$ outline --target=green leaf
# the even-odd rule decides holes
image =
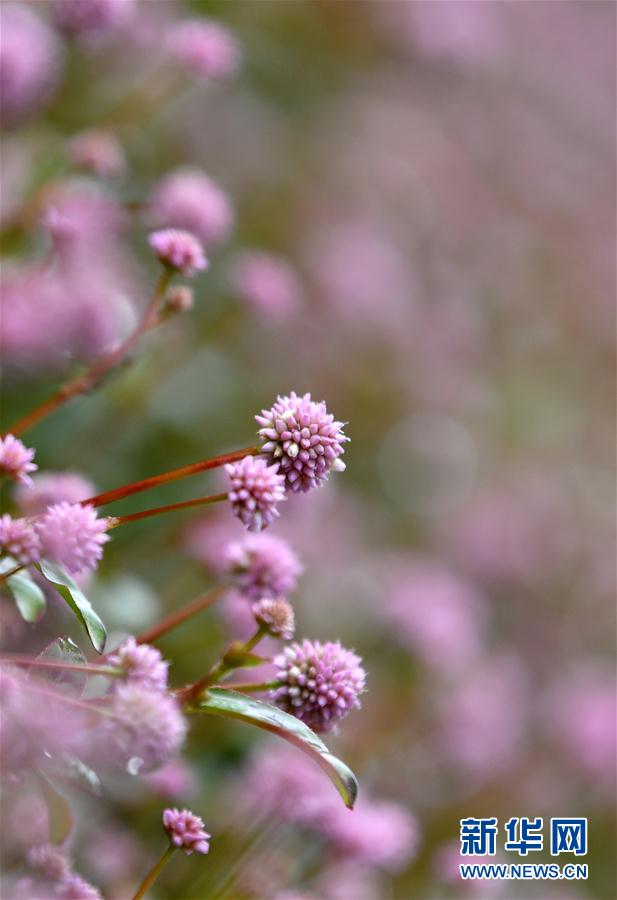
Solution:
[[[32,579],[25,569],[6,579],[6,584],[14,598],[18,609],[23,619],[31,624],[38,621],[44,613],[46,604],[45,596],[42,590]],[[18,564],[12,557],[5,557],[0,562],[0,574],[11,570]]]
[[[322,740],[305,724],[295,717],[273,706],[235,691],[220,689],[210,689],[207,694],[194,709],[199,711],[241,720],[276,734],[296,746],[314,760],[325,772],[334,784],[349,809],[353,808],[358,794],[358,782],[353,772],[340,760],[331,754]]]
[[[38,769],[36,773],[39,786],[47,807],[49,827],[49,839],[51,843],[62,844],[68,836],[72,828],[73,820],[71,809],[69,804],[65,797],[59,792],[46,774]]]
[[[241,642],[236,642],[230,646],[223,657],[223,662],[229,669],[253,667],[258,666],[270,661],[267,657],[263,657],[250,651],[245,650]]]
[[[44,660],[82,664],[88,662],[78,646],[67,635],[55,639],[37,656],[37,660]],[[68,688],[73,696],[82,694],[86,684],[88,676],[86,672],[78,672],[70,670],[49,669],[37,668],[38,677],[44,677],[58,686]]]
[[[62,567],[47,560],[42,560],[38,565],[42,574],[59,592],[73,611],[85,629],[95,650],[99,653],[103,652],[107,636],[105,627],[93,608],[89,601],[74,581]]]

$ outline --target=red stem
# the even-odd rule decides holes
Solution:
[[[169,512],[192,507],[220,502],[227,499],[228,495],[227,492],[175,503],[145,510],[123,516],[114,517],[110,517],[109,521],[108,530],[127,523]]]
[[[227,463],[238,461],[249,455],[255,455],[262,451],[260,447],[248,447],[165,472],[160,474],[113,489],[82,501],[82,505],[90,505],[97,507],[108,504],[145,490],[201,472],[219,467]]]
[[[201,596],[181,609],[171,614],[156,625],[138,635],[136,639],[137,643],[150,643],[156,640],[161,636],[174,629],[191,617],[213,605],[229,588],[223,585]]]

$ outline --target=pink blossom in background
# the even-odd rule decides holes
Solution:
[[[71,36],[81,38],[89,38],[100,35],[124,25],[133,13],[136,5],[135,0],[52,0],[52,10],[56,24],[61,29]]]
[[[187,799],[198,790],[198,774],[186,760],[179,758],[169,761],[155,771],[145,775],[144,779],[152,790],[162,796],[174,799]]]
[[[63,502],[74,504],[94,496],[97,492],[96,486],[91,480],[76,472],[51,472],[47,470],[34,476],[32,487],[19,487],[16,492],[16,500],[21,511],[24,516],[34,516],[45,512],[48,507]]]
[[[297,273],[289,262],[282,257],[270,253],[246,250],[236,254],[228,265],[228,279],[232,290],[250,310],[260,316],[278,321],[282,321],[294,315],[302,305],[302,289]]]
[[[195,167],[183,167],[166,174],[156,185],[147,205],[146,217],[155,227],[186,229],[195,235],[208,251],[221,244],[229,238],[234,222],[234,212],[230,199],[220,186],[200,169]]]
[[[419,824],[410,812],[398,803],[371,799],[363,794],[352,811],[338,805],[324,821],[323,828],[324,832],[340,853],[365,865],[391,871],[398,871],[406,867],[417,854],[419,846]]]
[[[232,541],[225,545],[217,561],[217,565],[226,574],[232,575],[237,589],[248,598],[259,601],[263,596],[280,596],[287,595],[295,589],[297,580],[303,569],[302,565],[291,547],[282,539],[269,534],[248,534],[240,540]]]
[[[122,174],[126,167],[126,161],[122,147],[112,133],[101,130],[90,130],[74,137],[67,143],[67,153],[69,158],[74,165],[86,171],[102,177],[113,177]]]
[[[504,48],[504,16],[501,8],[486,4],[480,0],[444,0],[436,4],[429,0],[404,0],[400,7],[385,12],[392,13],[392,34],[396,37],[404,36],[411,45],[427,57],[471,65],[496,61]]]
[[[13,519],[9,514],[5,514],[0,517],[0,549],[14,558],[17,563],[24,565],[38,561],[40,557],[40,542],[36,531],[30,522],[24,519]]]
[[[203,17],[183,20],[175,24],[168,32],[167,47],[172,57],[190,73],[209,79],[222,79],[230,76],[238,68],[240,61],[240,51],[238,43],[230,31],[221,24]]]
[[[543,719],[549,738],[584,772],[585,776],[610,789],[615,781],[615,761],[617,757],[617,682],[615,674],[598,662],[579,662],[556,677],[549,689],[543,705]]]
[[[31,115],[52,96],[58,85],[62,62],[60,46],[54,33],[37,13],[36,7],[14,2],[7,2],[2,5],[2,27],[0,31],[0,106],[2,120],[10,123]]]
[[[485,600],[474,586],[463,578],[433,560],[418,558],[395,572],[394,585],[386,605],[386,615],[395,628],[400,641],[438,674],[443,673],[456,674],[470,664],[480,653],[487,615]]]
[[[455,683],[443,691],[437,706],[438,729],[437,740],[447,765],[455,769],[470,784],[505,777],[509,767],[515,765],[521,754],[526,734],[528,710],[528,681],[520,661],[513,656],[502,655],[487,658],[468,671]]]

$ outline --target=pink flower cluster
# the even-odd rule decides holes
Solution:
[[[163,824],[172,844],[176,847],[183,849],[186,854],[190,856],[193,852],[208,854],[210,835],[205,831],[203,819],[186,809],[168,808],[163,812]]]
[[[286,499],[284,485],[286,479],[279,473],[277,464],[268,466],[264,460],[253,456],[247,456],[239,462],[225,465],[225,470],[229,478],[230,488],[228,496],[233,512],[249,531],[259,532],[280,515],[277,505]]]

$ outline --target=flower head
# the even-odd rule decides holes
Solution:
[[[268,526],[279,514],[277,504],[285,499],[284,478],[279,472],[277,464],[268,466],[266,461],[249,455],[236,463],[226,465],[225,470],[230,480],[230,490],[228,495],[234,513],[242,522],[249,531],[259,531]]]
[[[265,596],[285,596],[295,589],[297,579],[303,568],[296,555],[286,542],[279,537],[263,534],[248,534],[241,539],[228,544],[224,552],[224,570],[234,576],[236,585],[240,592],[250,599],[259,600]]]
[[[168,674],[169,663],[164,660],[159,650],[147,644],[138,644],[134,637],[130,637],[108,657],[107,661],[109,665],[122,669],[127,682],[140,685],[149,689],[163,691],[167,690]]]
[[[273,698],[280,707],[305,722],[316,731],[327,731],[353,709],[361,706],[359,698],[365,687],[366,676],[360,657],[337,642],[322,643],[318,641],[304,640],[300,643],[293,643],[273,660],[279,669],[276,677],[283,684],[273,692]]]
[[[40,542],[35,528],[25,519],[13,519],[9,514],[5,514],[0,517],[0,548],[11,556],[21,565],[27,565],[38,560],[40,556]]]
[[[204,823],[202,819],[186,809],[168,808],[163,812],[163,824],[172,844],[177,847],[182,848],[186,854],[190,856],[193,852],[208,854],[210,834],[204,830]]]
[[[20,485],[16,490],[16,500],[23,515],[28,516],[34,516],[45,512],[49,506],[65,501],[71,504],[76,504],[96,494],[96,487],[90,480],[77,473],[69,472],[47,472],[34,476],[32,487]]]
[[[67,877],[71,871],[71,866],[69,861],[65,854],[57,846],[50,844],[44,844],[33,847],[28,851],[27,856],[28,862],[32,868],[36,870],[41,874],[53,881],[61,881]]]
[[[39,468],[33,461],[35,454],[34,449],[28,448],[17,438],[8,433],[4,438],[0,437],[0,473],[24,485],[32,486],[33,482],[29,474]]]
[[[240,59],[239,47],[236,40],[228,30],[218,23],[205,18],[183,20],[171,29],[168,45],[172,56],[190,71],[202,77],[220,79],[229,76],[237,69]]]
[[[163,264],[178,271],[187,278],[199,271],[205,270],[208,265],[202,246],[197,238],[191,232],[175,229],[165,229],[151,233],[148,242]]]
[[[72,574],[77,574],[84,570],[93,570],[102,556],[104,544],[109,540],[107,519],[99,518],[94,508],[76,503],[61,502],[48,508],[45,514],[36,521],[36,528],[40,539],[42,555],[49,558],[63,566]]]
[[[149,771],[162,765],[180,750],[187,732],[187,723],[177,703],[170,695],[133,683],[128,683],[119,686],[114,693],[111,708],[111,716],[103,726],[110,743],[120,760],[134,774],[140,771]]]
[[[165,308],[166,312],[179,313],[187,312],[193,308],[194,302],[194,292],[188,285],[175,285],[170,288],[165,296]]]
[[[198,168],[184,167],[169,173],[159,182],[148,204],[148,218],[157,227],[186,229],[197,237],[207,250],[219,244],[228,238],[234,222],[233,208],[227,195],[220,186]]]
[[[265,410],[255,417],[260,427],[259,434],[264,442],[263,451],[271,462],[277,462],[285,475],[288,488],[294,492],[307,491],[324,483],[331,471],[343,471],[345,466],[340,458],[344,451],[342,444],[350,439],[343,434],[343,423],[336,421],[327,411],[325,403],[312,401],[310,392],[301,397],[292,392],[289,396],[279,396],[271,409]]]
[[[295,617],[293,607],[285,598],[269,598],[265,597],[253,604],[252,610],[258,624],[266,629],[271,635],[288,640],[292,639],[295,629]]]

